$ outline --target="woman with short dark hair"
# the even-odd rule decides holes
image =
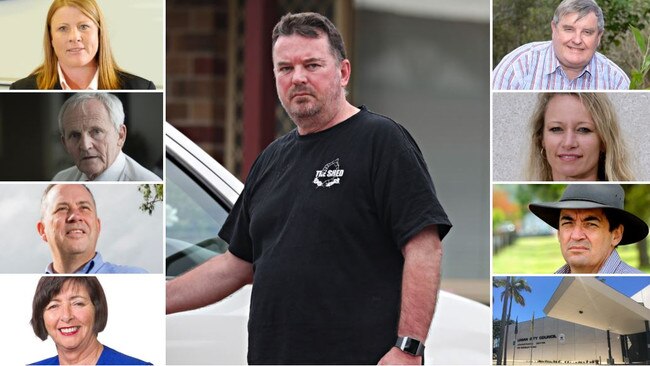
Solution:
[[[121,353],[101,344],[97,338],[98,334],[103,331],[107,323],[108,313],[107,301],[102,286],[96,277],[42,277],[37,286],[33,299],[31,324],[36,336],[45,341],[49,336],[54,341],[58,355],[32,364],[34,365],[57,365],[61,364],[78,365],[151,365],[151,364]]]

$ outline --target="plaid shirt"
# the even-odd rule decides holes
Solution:
[[[642,274],[643,272],[638,269],[633,267],[622,261],[616,250],[614,250],[606,261],[600,269],[598,273],[611,274]],[[571,273],[569,265],[565,264],[556,271],[555,274],[567,274]]]
[[[572,80],[567,76],[555,54],[553,46],[551,41],[529,43],[519,47],[504,57],[494,70],[492,86],[494,90],[504,89],[513,90],[594,90],[629,89],[629,78],[617,65],[596,51],[591,60],[582,71],[579,76]]]

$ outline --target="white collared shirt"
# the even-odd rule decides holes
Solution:
[[[62,90],[72,90],[67,82],[59,63],[57,61],[57,67],[59,79]],[[97,69],[93,77],[93,78],[88,86],[85,90],[98,90],[98,67]]]
[[[120,176],[121,177],[126,166],[126,156],[121,150],[114,162],[102,173],[95,178],[94,181],[121,181]],[[88,181],[89,179],[83,172],[81,179],[83,181]]]
[[[159,181],[162,179],[154,173],[148,170],[124,153],[121,150],[114,162],[101,174],[95,178],[95,181]],[[54,177],[52,181],[88,181],[88,177],[76,167],[76,165],[58,172]]]

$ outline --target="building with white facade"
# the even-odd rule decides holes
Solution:
[[[555,363],[628,364],[650,364],[650,324],[650,285],[631,297],[625,296],[594,277],[564,277],[543,310],[547,316],[509,326],[507,338],[506,364]]]

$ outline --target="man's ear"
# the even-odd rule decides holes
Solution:
[[[617,228],[613,230],[612,231],[612,247],[615,247],[621,242],[624,230],[624,226],[620,223]]]
[[[63,135],[60,136],[61,142],[65,151],[70,155],[70,150],[69,152],[66,144],[65,141],[65,136]]]
[[[43,221],[39,221],[37,224],[37,231],[42,240],[47,243],[47,237],[45,231],[45,225],[41,222]]]
[[[598,39],[597,43],[596,48],[599,48],[601,43],[602,36],[604,32],[605,31],[600,31],[598,35]]]
[[[556,36],[557,28],[556,24],[552,21],[551,20],[551,25],[552,37],[554,38]]]
[[[127,130],[126,125],[122,124],[121,124],[118,129],[118,145],[121,149],[123,147],[127,134]]]
[[[348,85],[351,73],[351,65],[349,60],[348,59],[344,59],[341,63],[340,67],[341,77],[341,84],[340,86],[344,88]]]

